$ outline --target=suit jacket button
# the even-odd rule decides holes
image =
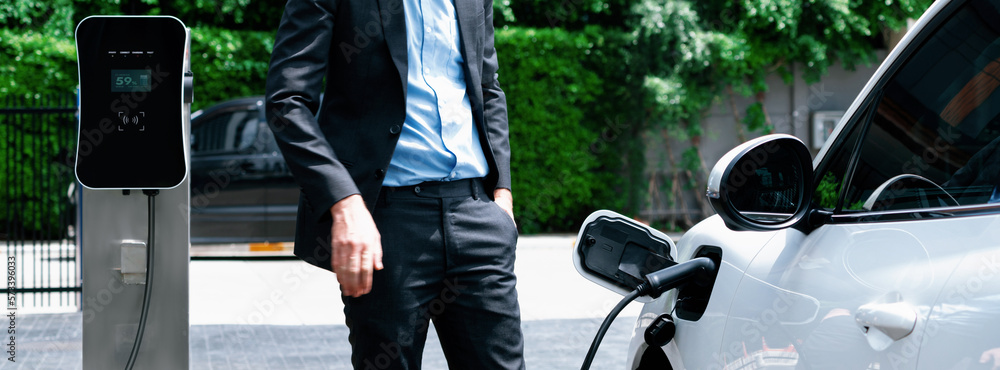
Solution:
[[[390,127],[390,133],[394,135],[397,134],[399,134],[401,130],[401,126],[399,125],[394,125]]]
[[[383,169],[377,169],[375,172],[375,177],[378,179],[380,179],[384,177],[386,171]]]

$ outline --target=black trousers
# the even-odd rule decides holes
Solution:
[[[384,270],[374,272],[372,292],[359,298],[344,297],[345,313],[353,351],[352,362],[356,370],[395,369],[419,369],[430,319],[434,324],[450,369],[523,369],[523,340],[513,271],[517,230],[509,216],[488,197],[481,181],[475,179],[450,182],[437,182],[397,188],[384,188],[372,216],[381,234]]]

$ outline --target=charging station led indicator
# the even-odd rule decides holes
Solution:
[[[111,92],[150,92],[151,88],[150,79],[151,81],[152,71],[148,69],[111,69]]]

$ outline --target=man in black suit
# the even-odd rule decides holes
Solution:
[[[523,343],[513,270],[517,230],[513,219],[506,100],[498,82],[491,2],[480,0],[289,0],[276,36],[267,83],[266,101],[270,127],[301,190],[294,253],[307,262],[335,272],[341,287],[353,350],[352,363],[356,369],[419,369],[428,322],[433,320],[450,367],[460,369],[523,369]]]

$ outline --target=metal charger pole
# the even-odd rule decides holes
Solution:
[[[189,175],[189,146],[191,88],[189,31],[179,19],[170,17],[95,16],[82,20],[76,30],[80,83],[80,122],[75,173],[82,186],[80,221],[83,286],[83,369],[185,369],[189,367]]]

